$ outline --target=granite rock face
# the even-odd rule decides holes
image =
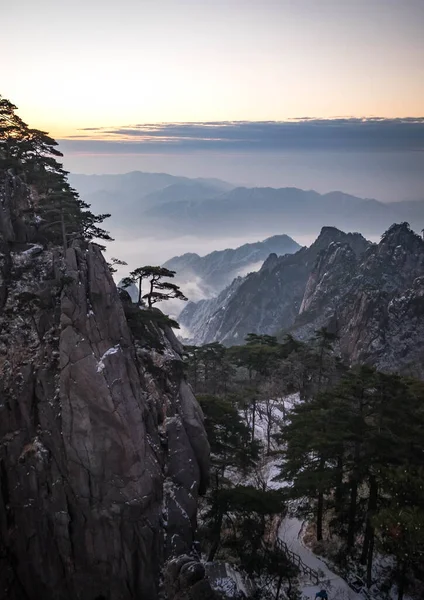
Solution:
[[[348,245],[332,244],[320,256],[308,281],[299,316],[296,320],[293,329],[294,335],[306,339],[312,331],[322,326],[331,326],[338,334],[341,354],[350,362],[371,363],[384,370],[405,372],[420,377],[424,377],[424,240],[412,231],[407,223],[394,224],[383,236],[379,244],[372,245],[359,259]]]
[[[370,244],[359,234],[346,234],[333,227],[324,227],[316,241],[308,248],[303,248],[294,254],[279,257],[275,254],[271,254],[258,272],[252,273],[244,278],[236,281],[216,299],[202,301],[193,306],[189,304],[179,316],[180,323],[187,328],[191,343],[202,344],[219,341],[227,345],[242,344],[248,333],[273,334],[286,330],[292,326],[300,310],[307,282],[320,252],[328,247],[332,242],[349,244],[356,254],[362,253]]]
[[[164,564],[178,555],[193,555],[198,493],[203,493],[208,481],[209,448],[203,424],[203,414],[183,376],[179,343],[169,328],[152,325],[159,350],[131,334],[124,308],[104,258],[96,245],[73,244],[64,257],[62,249],[36,244],[25,214],[34,200],[31,189],[7,172],[0,174],[1,209],[0,214],[0,597],[12,600],[93,600],[103,598],[111,600],[158,599]]]
[[[281,257],[271,254],[259,271],[233,283],[233,287],[221,293],[219,298],[187,306],[180,316],[180,321],[191,333],[191,342],[201,344],[217,341],[229,345],[242,343],[248,333],[281,335],[288,332],[302,340],[309,340],[317,329],[325,326],[338,335],[338,351],[348,363],[370,363],[383,370],[398,371],[424,378],[424,240],[413,232],[407,222],[390,226],[378,244],[370,244],[359,234],[346,234],[332,227],[324,227],[314,244],[292,255]]]

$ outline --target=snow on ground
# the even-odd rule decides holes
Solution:
[[[292,551],[299,555],[305,564],[322,575],[321,582],[318,586],[307,582],[302,583],[301,590],[305,599],[315,599],[315,594],[322,589],[326,590],[328,594],[329,600],[364,600],[364,596],[353,591],[346,582],[342,578],[331,571],[324,562],[303,545],[302,540],[302,534],[303,522],[296,518],[292,517],[286,517],[281,524],[278,534],[279,538],[283,540]]]
[[[299,555],[303,562],[312,569],[318,572],[322,577],[319,585],[312,584],[306,576],[301,576],[301,590],[304,600],[315,599],[316,593],[322,589],[326,590],[330,600],[364,600],[364,596],[353,591],[343,579],[328,568],[324,561],[312,553],[302,542],[302,534],[303,522],[293,516],[287,516],[282,522],[278,534],[279,538],[283,540],[292,551]],[[262,478],[267,482],[267,489],[279,489],[290,484],[284,481],[272,481],[280,472],[281,457],[271,457],[265,457],[261,469]],[[277,432],[279,425],[278,421],[282,421],[300,401],[299,393],[283,398],[273,409],[274,416],[277,420],[277,424],[273,429],[273,433]],[[266,443],[266,419],[259,418],[257,424],[257,437]]]
[[[217,561],[212,563],[205,563],[205,567],[207,575],[213,589],[218,592],[225,594],[226,597],[232,598],[241,594],[243,594],[245,598],[251,597],[255,590],[254,586],[247,576],[241,572],[235,567],[227,563]]]
[[[290,506],[288,515],[283,519],[278,532],[278,537],[285,542],[290,549],[300,557],[305,565],[318,572],[321,581],[317,586],[305,575],[300,574],[300,590],[302,594],[302,600],[315,600],[316,593],[324,588],[327,592],[329,600],[367,600],[364,594],[355,592],[342,577],[333,572],[321,558],[317,556],[303,544],[302,537],[304,522],[290,515]],[[269,456],[264,455],[255,474],[247,479],[233,474],[234,480],[243,485],[258,485],[261,481],[266,483],[266,489],[280,489],[289,485],[287,481],[272,481],[280,474],[281,456]],[[275,421],[272,430],[273,435],[278,432],[282,421],[289,416],[290,411],[301,402],[299,394],[295,394],[277,400],[273,408],[273,417]],[[258,405],[259,413],[255,426],[255,437],[261,440],[266,448],[267,436],[267,422],[264,402]],[[378,565],[378,570],[382,570],[382,565]],[[387,560],[379,559],[385,564]],[[405,600],[412,599],[405,597]],[[373,598],[368,596],[368,600]]]

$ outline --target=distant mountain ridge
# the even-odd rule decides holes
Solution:
[[[373,199],[361,198],[338,191],[334,191],[323,194],[313,191],[290,187],[279,188],[261,187],[254,188],[236,187],[229,183],[215,179],[193,179],[161,173],[145,173],[137,171],[120,175],[88,175],[70,174],[69,181],[80,193],[83,199],[92,205],[94,212],[111,212],[110,227],[148,235],[152,230],[170,238],[194,234],[205,237],[237,235],[265,237],[285,231],[294,236],[303,234],[314,235],[324,226],[330,224],[342,230],[355,230],[369,236],[381,235],[393,222],[408,221],[415,230],[421,229],[424,221],[424,200],[405,202],[384,203]]]
[[[134,192],[143,196],[163,189],[169,186],[180,184],[192,185],[199,184],[205,186],[209,186],[216,190],[228,191],[235,186],[219,179],[211,178],[192,178],[181,176],[176,176],[165,173],[158,173],[138,171],[133,171],[122,174],[81,174],[73,173],[69,174],[69,182],[83,194],[95,192],[101,190],[117,192],[125,190],[128,192]]]
[[[145,217],[164,229],[172,224],[173,231],[183,234],[191,230],[202,230],[207,228],[211,234],[217,232],[228,234],[236,229],[240,233],[267,231],[274,232],[276,227],[289,232],[297,231],[303,233],[314,232],[329,224],[344,230],[356,230],[368,235],[380,234],[394,222],[412,216],[414,224],[422,217],[424,221],[424,202],[385,204],[376,200],[359,198],[342,192],[330,192],[325,194],[288,187],[286,188],[235,188],[212,199],[202,199],[163,203],[146,209]]]
[[[256,270],[265,259],[272,253],[279,255],[292,254],[300,249],[300,245],[287,235],[283,234],[270,237],[260,242],[248,243],[234,249],[227,249],[210,253],[202,257],[194,253],[189,253],[171,258],[163,266],[176,271],[178,280],[181,284],[199,277],[206,294],[213,291],[215,295],[231,283],[233,279],[239,275],[245,275],[248,269]]]
[[[72,186],[77,189],[83,199],[90,204],[95,212],[109,212],[113,215],[110,221],[113,225],[131,230],[143,228],[146,223],[145,210],[168,202],[185,202],[193,200],[200,200],[216,197],[232,189],[232,185],[219,179],[207,178],[191,178],[171,175],[164,173],[152,173],[135,171],[124,174],[91,175],[79,174],[69,174],[69,180]]]

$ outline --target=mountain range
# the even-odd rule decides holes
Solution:
[[[112,212],[111,227],[133,232],[162,234],[172,237],[197,234],[203,237],[243,235],[263,236],[277,234],[283,230],[294,236],[302,234],[314,234],[327,224],[343,229],[353,229],[370,236],[380,235],[394,222],[409,221],[414,229],[420,230],[424,222],[424,200],[405,202],[384,203],[373,199],[366,199],[335,191],[324,194],[290,187],[280,188],[256,188],[236,187],[229,183],[216,179],[193,179],[160,173],[135,172],[119,175],[70,175],[70,182],[91,206],[95,212]]]
[[[190,332],[190,342],[198,344],[220,341],[227,345],[242,343],[248,332],[277,335],[289,333],[300,339],[308,339],[318,329],[324,326],[338,334],[341,354],[350,362],[369,362],[383,369],[404,370],[422,376],[424,329],[424,241],[405,223],[392,225],[377,244],[372,244],[358,233],[345,233],[333,227],[324,227],[316,241],[308,248],[303,248],[294,254],[281,257],[271,254],[259,271],[236,279],[217,298],[189,304],[179,316],[180,324]]]
[[[218,196],[234,187],[232,185],[218,179],[191,178],[170,175],[165,173],[151,173],[135,171],[124,174],[91,175],[79,174],[69,174],[69,181],[85,201],[91,205],[94,211],[103,213],[108,212],[112,213],[111,223],[119,227],[127,227],[131,229],[142,227],[146,209],[157,207],[163,203],[196,201]]]

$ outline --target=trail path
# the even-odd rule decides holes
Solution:
[[[328,594],[329,600],[364,600],[364,596],[353,591],[346,582],[342,578],[331,571],[324,562],[305,547],[301,540],[302,522],[298,519],[291,517],[286,517],[281,524],[278,534],[279,538],[283,540],[292,551],[299,555],[304,563],[314,570],[323,572],[322,584],[317,585],[304,583],[301,588],[303,594],[305,598],[314,600],[316,592],[322,589],[326,590]]]

